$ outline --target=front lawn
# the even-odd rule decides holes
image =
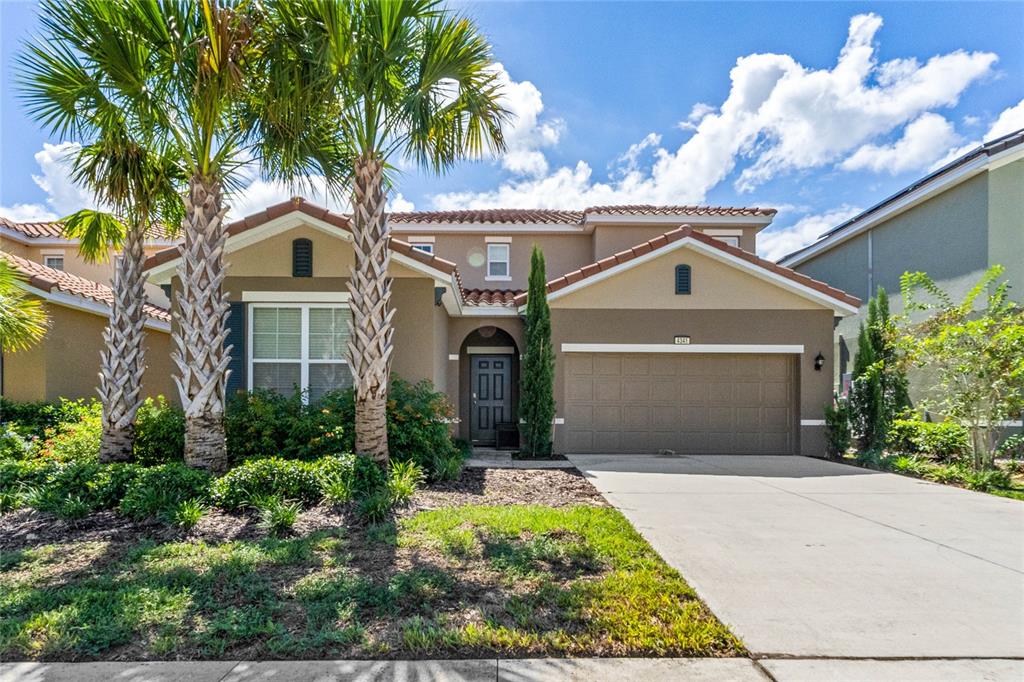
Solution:
[[[324,503],[302,512],[291,537],[268,538],[250,514],[212,511],[189,533],[155,522],[132,522],[109,510],[76,521],[58,519],[47,513],[23,508],[0,518],[0,660],[55,659],[453,658],[487,656],[727,656],[743,652],[740,642],[705,607],[678,573],[669,567],[616,510],[610,509],[580,475],[566,471],[465,471],[460,481],[430,484],[415,494],[410,506],[385,524],[369,525]]]

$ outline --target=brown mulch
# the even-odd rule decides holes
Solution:
[[[155,520],[136,522],[110,510],[96,512],[83,519],[69,520],[32,509],[20,509],[0,516],[0,550],[11,551],[59,542],[133,541],[145,538],[157,541],[192,540],[216,543],[237,540],[259,540],[267,535],[258,527],[255,515],[248,513],[233,514],[211,508],[192,531],[183,531]],[[559,507],[580,505],[608,506],[603,498],[584,476],[574,469],[466,469],[459,480],[429,484],[416,493],[408,506],[396,510],[397,518],[407,517],[421,511],[469,505],[537,505]],[[329,528],[362,526],[362,521],[349,510],[320,505],[303,511],[294,527],[294,534],[302,536]]]

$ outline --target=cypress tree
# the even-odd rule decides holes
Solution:
[[[871,342],[871,323],[877,314],[877,309],[874,299],[869,302],[868,325],[862,323],[859,329],[857,354],[854,362],[853,379],[850,394],[850,409],[853,426],[863,450],[872,450],[882,446],[885,432],[883,424],[883,394],[874,347]]]
[[[552,424],[555,413],[555,403],[553,394],[554,356],[551,339],[550,309],[547,302],[545,264],[543,253],[538,246],[534,245],[531,258],[525,326],[525,350],[523,354],[519,403],[519,414],[521,421],[522,444],[521,448],[524,454],[535,457],[550,455],[552,443]]]

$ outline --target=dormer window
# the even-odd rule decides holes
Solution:
[[[293,261],[293,277],[313,277],[312,243],[311,240],[303,238],[299,238],[292,241]]]
[[[675,271],[675,293],[678,295],[691,295],[692,276],[690,265],[681,264],[676,266]]]

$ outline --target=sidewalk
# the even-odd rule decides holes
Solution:
[[[253,662],[228,661],[192,662],[0,663],[0,682],[436,682],[539,682],[549,680],[583,682],[622,682],[633,680],[648,682],[821,682],[887,681],[978,680],[1017,682],[1024,678],[1024,660],[995,659],[923,660],[748,659],[693,659],[488,659],[445,661],[277,661]]]

